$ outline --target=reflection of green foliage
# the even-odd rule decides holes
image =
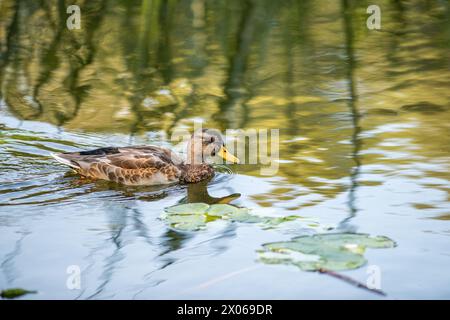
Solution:
[[[36,293],[36,291],[31,291],[19,288],[13,288],[9,289],[6,289],[2,291],[0,291],[0,296],[3,298],[8,299],[12,299],[25,295],[25,294]]]
[[[219,219],[245,223],[259,223],[264,228],[272,228],[282,223],[297,220],[303,220],[307,221],[307,226],[312,229],[319,226],[318,224],[295,215],[284,217],[264,217],[251,214],[249,209],[245,208],[240,208],[226,204],[214,204],[210,206],[204,203],[190,203],[188,204],[182,204],[166,208],[162,218],[170,224],[170,226],[176,229],[186,231],[194,231],[205,228],[207,223]]]
[[[368,182],[369,175],[359,176],[358,165],[384,165],[395,170],[417,157],[445,161],[449,139],[447,123],[441,118],[448,110],[448,86],[446,77],[449,33],[446,3],[435,1],[423,7],[418,0],[405,6],[399,1],[381,1],[393,14],[383,18],[383,25],[393,32],[374,32],[366,29],[366,5],[357,1],[334,1],[323,7],[314,1],[193,1],[191,7],[187,2],[174,0],[110,1],[81,1],[83,16],[82,29],[67,31],[64,0],[56,6],[47,1],[25,1],[3,0],[0,11],[0,103],[18,119],[44,121],[71,130],[101,133],[123,133],[146,138],[148,132],[161,132],[169,135],[177,129],[191,128],[193,120],[201,118],[207,128],[281,128],[279,152],[283,157],[277,175],[293,187],[289,192],[277,187],[257,195],[249,195],[260,206],[279,208],[296,211],[348,192],[347,176],[351,177],[349,197],[353,199],[356,187]],[[239,174],[260,176],[260,165],[240,165]],[[449,180],[449,171],[428,170],[427,175]],[[409,125],[413,119],[416,130],[406,127],[398,129],[386,125],[394,122]],[[406,23],[410,19],[420,21],[423,27],[411,32],[413,25]],[[391,156],[391,152],[410,153],[411,157]],[[362,85],[356,85],[355,74]],[[20,149],[16,143],[11,149]]]
[[[291,264],[296,266],[305,271],[317,271],[322,269],[331,270],[346,270],[359,268],[367,262],[363,255],[366,248],[391,248],[395,246],[395,242],[388,238],[383,236],[371,237],[366,234],[359,234],[337,233],[335,234],[321,234],[310,236],[303,236],[294,238],[290,241],[276,242],[263,245],[264,250],[259,251],[259,257],[260,261],[270,264]]]

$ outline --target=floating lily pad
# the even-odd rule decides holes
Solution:
[[[231,215],[235,214],[241,210],[242,209],[226,204],[213,204],[215,205],[211,205],[207,211],[207,214],[213,216],[217,216],[221,217],[227,215]]]
[[[259,251],[259,257],[260,261],[270,264],[291,264],[296,266],[305,271],[316,271],[322,269],[337,271],[355,269],[362,266],[367,262],[363,255],[366,248],[391,248],[395,246],[395,242],[388,238],[383,236],[371,237],[366,234],[335,233],[337,234],[319,234],[311,236],[303,236],[294,238],[290,241],[276,242],[263,245],[264,250]]]
[[[270,217],[265,219],[266,228],[271,228],[285,222],[288,222],[296,220],[302,218],[302,217],[295,215],[290,215],[292,216],[280,217]],[[320,225],[313,223],[309,223],[308,225],[311,227],[317,227]]]
[[[208,222],[220,219],[246,223],[260,223],[263,228],[272,228],[282,223],[302,218],[298,216],[278,217],[264,217],[251,214],[249,209],[245,208],[240,208],[226,204],[218,204],[210,205],[203,203],[190,203],[173,206],[165,209],[165,212],[162,217],[172,228],[185,231],[194,231],[205,228]]]
[[[206,226],[206,216],[201,214],[195,215],[196,214],[192,215],[182,214],[184,215],[168,215],[166,220],[170,223],[172,227],[181,230],[187,230],[185,231],[193,230],[197,230],[202,228]]]
[[[264,218],[259,216],[250,214],[248,209],[244,208],[241,208],[241,209],[226,216],[225,218],[234,221],[246,223],[260,223],[264,221]]]
[[[209,205],[204,203],[189,203],[187,204],[183,204],[170,207],[165,209],[166,212],[174,214],[185,215],[192,215],[205,214],[208,209],[209,209]]]
[[[0,295],[2,298],[9,299],[13,299],[22,296],[26,294],[37,293],[36,291],[32,291],[19,288],[13,288],[9,289],[6,289],[2,291],[0,291]]]

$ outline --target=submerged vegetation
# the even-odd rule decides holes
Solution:
[[[20,288],[9,288],[11,289],[0,290],[0,297],[6,299],[12,299],[20,297],[27,294],[32,294],[37,293],[37,291],[33,291],[27,290]]]

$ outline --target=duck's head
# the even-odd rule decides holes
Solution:
[[[239,159],[237,158],[227,151],[225,144],[221,135],[218,130],[210,129],[201,129],[194,132],[188,144],[187,152],[188,156],[187,163],[190,164],[199,164],[206,163],[206,160],[217,155],[218,156],[227,161],[233,163],[239,163]]]

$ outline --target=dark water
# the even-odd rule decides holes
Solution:
[[[382,27],[379,32],[366,29],[367,1],[79,1],[82,17],[81,30],[67,30],[65,1],[0,1],[0,288],[18,287],[38,290],[38,294],[25,296],[30,299],[55,298],[73,299],[126,298],[376,298],[380,297],[323,274],[302,271],[293,266],[263,264],[257,260],[257,250],[266,242],[287,240],[306,232],[290,224],[268,230],[253,224],[216,221],[200,232],[178,232],[159,219],[164,208],[181,202],[215,202],[236,192],[242,195],[231,203],[250,208],[259,215],[285,216],[296,214],[312,219],[339,232],[358,232],[389,237],[398,244],[393,249],[366,250],[367,266],[342,273],[365,284],[369,265],[380,267],[382,288],[389,298],[450,298],[450,208],[449,201],[450,15],[448,1],[378,1],[382,11]],[[52,160],[48,153],[112,145],[153,144],[171,145],[165,138],[178,128],[192,129],[194,121],[203,121],[205,127],[222,129],[280,129],[280,159],[278,172],[272,176],[260,176],[260,165],[230,165],[234,175],[223,169],[209,184],[174,187],[125,187],[106,182],[83,180]],[[67,289],[67,266],[77,265],[82,270],[80,291]]]

